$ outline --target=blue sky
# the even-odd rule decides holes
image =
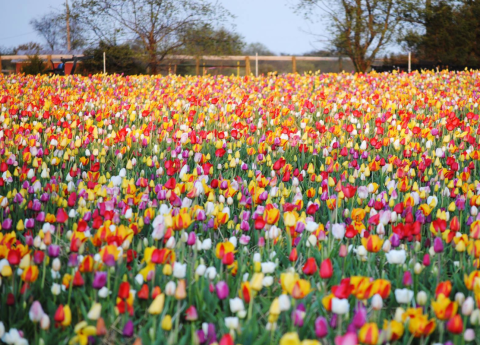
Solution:
[[[321,33],[325,28],[320,24],[313,25],[305,22],[301,16],[295,14],[290,6],[295,0],[220,0],[224,7],[237,16],[234,20],[236,31],[242,35],[247,43],[260,42],[276,53],[301,54],[316,49],[325,48],[322,43],[315,43],[316,38],[306,33],[306,31],[315,30]],[[2,19],[0,23],[0,46],[9,47],[32,41],[44,43],[41,38],[34,31],[28,22],[33,18],[39,16],[54,8],[60,8],[65,0],[17,0],[15,1],[3,1],[2,6]]]

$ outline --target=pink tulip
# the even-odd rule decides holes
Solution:
[[[32,305],[29,312],[29,317],[32,322],[36,323],[41,321],[42,317],[44,314],[44,312],[40,303],[41,302],[35,301],[32,304]]]
[[[229,293],[229,288],[226,282],[222,281],[221,281],[216,284],[215,288],[217,295],[218,298],[222,300],[228,297]]]

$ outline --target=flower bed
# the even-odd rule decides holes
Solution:
[[[473,342],[480,330],[480,263],[479,102],[480,73],[467,71],[456,73],[282,75],[261,77],[130,77],[94,75],[90,77],[0,76],[0,340],[8,344],[213,344],[349,344]]]

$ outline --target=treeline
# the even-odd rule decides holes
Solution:
[[[259,43],[247,45],[243,38],[233,27],[234,16],[214,0],[69,0],[62,8],[32,20],[31,25],[43,37],[45,44],[30,44],[30,49],[82,53],[95,56],[95,59],[82,64],[83,73],[94,73],[103,71],[103,52],[107,53],[107,70],[111,73],[135,74],[144,73],[156,74],[165,72],[168,67],[164,60],[169,55],[256,55],[274,55],[266,47]],[[402,47],[402,53],[384,60],[392,65],[401,61],[405,62],[406,53],[411,52],[417,66],[447,67],[457,69],[480,67],[480,1],[470,0],[294,0],[292,9],[312,23],[312,33],[321,40],[328,49],[307,54],[349,57],[356,71],[363,72],[370,70],[375,62],[387,56],[392,47]],[[175,67],[175,73],[191,73],[192,69],[181,64]]]
[[[82,63],[78,71],[84,74],[103,72],[103,51],[107,55],[106,67],[109,73],[138,74],[156,74],[166,71],[165,57],[169,55],[229,55],[252,54],[274,55],[268,48],[260,43],[247,44],[241,35],[236,32],[232,23],[233,15],[215,1],[201,0],[72,0],[67,0],[62,7],[39,17],[32,19],[30,23],[34,29],[43,39],[43,44],[33,42],[11,49],[2,49],[1,54],[15,54],[19,52],[27,52],[32,55],[31,62],[23,70],[28,73],[45,73],[49,67],[44,65],[33,55],[51,52],[59,52],[67,54],[76,54],[93,55],[94,59]],[[176,72],[182,74],[190,71],[183,66],[179,66]]]

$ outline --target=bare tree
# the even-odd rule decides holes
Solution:
[[[402,0],[299,0],[299,6],[297,10],[305,15],[308,19],[312,19],[312,9],[318,9],[329,16],[330,32],[334,38],[330,40],[340,54],[344,54],[351,58],[357,72],[366,72],[376,57],[392,40],[400,28],[404,11],[406,1]]]
[[[50,12],[37,19],[37,18],[31,19],[30,23],[34,29],[36,31],[44,38],[47,43],[48,47],[53,51],[58,44],[58,41],[60,37],[59,23],[59,19],[58,14],[54,13],[55,12]]]
[[[160,61],[168,54],[181,47],[185,44],[184,33],[189,28],[206,23],[215,23],[230,15],[221,5],[205,0],[74,0],[73,5],[80,9],[82,22],[89,26],[93,33],[104,41],[116,44],[118,39],[124,39],[128,40],[137,39],[142,42],[143,47],[148,56],[148,63],[152,74],[157,74]]]
[[[70,51],[84,47],[86,43],[85,35],[87,34],[86,29],[79,20],[79,14],[76,7],[71,8],[66,1],[65,8],[59,11],[52,11],[38,18],[34,18],[30,22],[35,31],[43,37],[47,43],[48,47],[52,50],[58,49]]]

